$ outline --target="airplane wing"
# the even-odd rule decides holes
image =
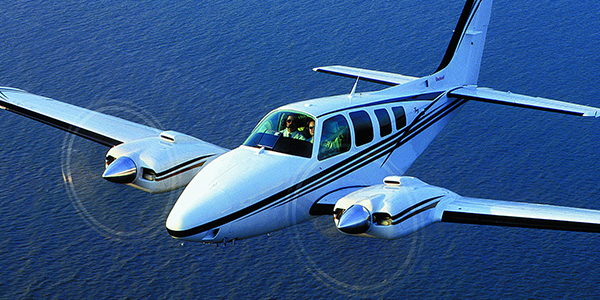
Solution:
[[[337,201],[334,208],[334,221],[338,230],[346,234],[388,239],[395,239],[412,233],[431,224],[439,222],[519,227],[600,233],[600,210],[596,210],[539,204],[484,199],[464,197],[445,189],[427,184],[414,177],[402,176],[391,176],[384,179],[384,184],[367,187],[349,194]]]
[[[135,123],[116,117],[89,110],[45,97],[32,94],[19,89],[4,87],[0,87],[0,108],[16,113],[77,135],[109,147],[130,141],[152,136],[158,136],[162,130]]]
[[[313,71],[346,77],[355,79],[358,78],[361,80],[393,86],[398,85],[418,79],[418,77],[409,76],[386,72],[377,71],[365,69],[351,67],[341,66],[329,66],[323,67],[314,68]]]
[[[111,147],[105,158],[106,169],[102,177],[112,182],[126,184],[151,193],[158,193],[173,190],[187,185],[191,180],[203,167],[228,150],[188,135],[173,131],[165,131],[86,109],[41,96],[35,95],[19,89],[0,87],[0,108],[16,113],[77,135],[106,146]]]
[[[474,198],[460,197],[460,198],[450,201],[443,208],[441,222],[518,227],[546,229],[574,231],[589,232],[600,232],[600,210],[595,210],[517,202],[491,200]]]
[[[450,91],[447,96],[461,97],[472,100],[514,106],[567,114],[581,116],[587,116],[600,117],[600,108],[593,107],[537,97],[534,97],[508,92],[499,91],[488,88],[472,86],[466,86]]]

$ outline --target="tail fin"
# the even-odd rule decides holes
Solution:
[[[473,85],[477,84],[485,40],[491,12],[492,0],[467,0],[464,8],[445,55],[440,65],[436,71],[436,79],[445,79],[453,84],[464,85]]]

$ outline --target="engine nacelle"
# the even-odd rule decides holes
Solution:
[[[145,138],[124,143],[110,149],[106,156],[106,169],[102,177],[112,182],[123,183],[151,193],[158,193],[170,191],[187,185],[198,172],[208,163],[228,150],[184,134],[172,131],[164,131],[159,136]]]
[[[364,188],[348,195],[338,200],[334,207],[334,221],[338,229],[345,234],[390,239],[402,237],[440,220],[446,202],[460,196],[446,189],[429,185],[414,177],[389,176],[384,179],[384,184]]]

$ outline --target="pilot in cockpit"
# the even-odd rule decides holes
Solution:
[[[279,132],[281,133],[283,137],[298,139],[303,139],[303,137],[302,133],[298,131],[298,118],[296,114],[291,114],[287,116],[285,123],[285,129]]]

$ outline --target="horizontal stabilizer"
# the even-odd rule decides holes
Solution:
[[[351,67],[341,66],[328,66],[324,67],[313,68],[314,71],[351,78],[363,80],[376,83],[393,86],[398,85],[418,79],[418,77],[407,76],[393,73],[370,70]]]
[[[596,210],[585,209],[538,204],[481,199],[461,197],[446,204],[443,210],[441,222],[487,225],[546,229],[600,233],[600,211]]]
[[[111,147],[129,141],[152,136],[157,136],[163,131],[158,129],[139,124],[116,117],[100,113],[41,96],[35,95],[22,90],[4,87],[0,87],[0,108],[22,115],[35,120],[80,136],[93,141]]]
[[[448,96],[453,97],[465,98],[469,100],[473,100],[512,106],[527,108],[573,115],[600,117],[600,108],[598,108],[566,102],[537,97],[534,97],[507,92],[499,91],[488,88],[469,86],[456,89],[448,93]]]

